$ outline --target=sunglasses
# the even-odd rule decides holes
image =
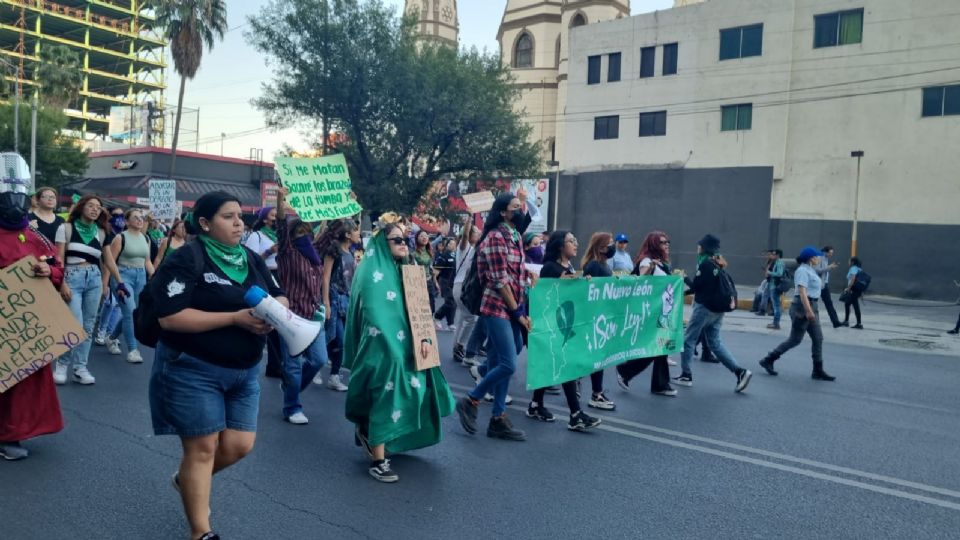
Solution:
[[[402,237],[388,237],[387,240],[395,245],[399,245],[398,246],[407,244],[406,243],[406,239]]]
[[[667,245],[667,246],[671,245],[671,241],[667,240],[660,242],[660,245]]]

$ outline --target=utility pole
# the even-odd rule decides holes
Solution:
[[[14,151],[19,154],[19,120],[20,98],[20,94],[21,90],[19,72],[14,75],[16,79],[15,94],[14,117]]]
[[[36,170],[37,138],[37,125],[38,103],[37,95],[35,91],[32,98],[31,107],[31,132],[30,155],[30,172],[35,184],[37,175]]]
[[[221,157],[225,156],[224,155],[224,143],[226,135],[226,133],[222,132],[221,135]]]
[[[855,195],[853,216],[851,250],[851,257],[857,256],[858,226],[858,219],[860,196],[861,161],[865,154],[866,153],[862,150],[851,151],[851,157],[855,157],[857,160],[857,168],[855,190]]]

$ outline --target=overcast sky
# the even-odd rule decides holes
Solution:
[[[267,0],[228,1],[228,21],[231,29],[223,42],[217,44],[212,52],[205,53],[200,71],[196,78],[187,82],[184,102],[186,106],[199,109],[199,143],[192,132],[197,124],[198,116],[185,113],[181,130],[181,149],[219,154],[221,150],[221,132],[226,134],[223,144],[224,155],[234,157],[249,157],[251,148],[260,149],[268,162],[285,143],[303,150],[309,146],[301,133],[294,129],[267,131],[262,113],[250,105],[250,100],[259,95],[261,83],[270,79],[270,70],[265,65],[263,56],[246,42],[243,36],[248,15],[258,13],[262,7],[268,4]],[[473,46],[493,52],[499,51],[496,35],[506,0],[458,0],[461,46]],[[634,0],[631,5],[633,14],[668,8],[673,4],[673,0]],[[179,79],[169,62],[166,102],[175,104],[179,87]],[[386,4],[395,6],[399,13],[404,4],[404,0],[383,0]]]

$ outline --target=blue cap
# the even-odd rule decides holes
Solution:
[[[620,233],[616,235],[616,242],[629,242],[629,240],[626,234]]]
[[[807,246],[802,250],[798,256],[798,260],[802,262],[806,262],[815,257],[820,257],[824,254],[813,246]]]
[[[254,285],[244,294],[244,301],[251,307],[255,307],[261,303],[268,295],[263,289],[258,286]]]

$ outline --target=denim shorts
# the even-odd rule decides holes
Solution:
[[[260,388],[258,380],[258,365],[248,369],[237,369],[222,367],[170,348],[161,341],[157,346],[149,388],[149,396],[153,428],[156,435],[174,434],[184,438],[204,436],[230,429],[249,432],[256,432],[259,407]]]

